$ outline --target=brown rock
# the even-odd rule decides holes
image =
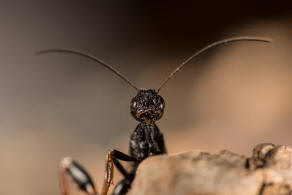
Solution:
[[[129,195],[221,195],[285,195],[292,194],[292,148],[288,146],[276,146],[272,144],[260,144],[254,148],[252,157],[248,158],[244,156],[227,151],[222,151],[218,154],[211,154],[199,151],[195,151],[176,155],[163,155],[148,158],[139,166],[136,177],[132,185]]]

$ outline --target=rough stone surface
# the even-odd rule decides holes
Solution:
[[[292,194],[292,148],[288,146],[269,144],[258,144],[254,149],[252,156],[248,157],[230,152],[225,150],[217,154],[211,154],[204,152],[196,151],[174,155],[162,155],[148,158],[139,166],[136,177],[132,185],[129,195],[221,195],[288,195]]]

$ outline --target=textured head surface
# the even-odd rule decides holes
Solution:
[[[154,121],[158,120],[162,117],[164,110],[165,104],[163,99],[160,95],[159,96],[155,90],[150,89],[144,90],[146,89],[141,89],[136,96],[132,99],[130,107],[132,116],[137,120],[141,122],[144,121]]]

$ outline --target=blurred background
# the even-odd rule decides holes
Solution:
[[[250,42],[234,43],[218,47],[203,54],[187,66],[162,89],[161,94],[167,102],[164,117],[157,123],[164,135],[169,153],[173,154],[198,149],[210,152],[216,152],[225,149],[248,155],[256,144],[264,142],[292,145],[292,57],[290,53],[292,46],[292,20],[291,7],[282,3],[245,1],[230,3],[226,1],[214,2],[178,1],[154,1],[66,0],[62,1],[52,0],[0,0],[0,180],[0,195],[46,195],[59,194],[57,169],[60,159],[65,156],[71,156],[87,167],[100,190],[104,173],[104,161],[107,151],[114,148],[127,153],[129,136],[138,123],[129,114],[129,104],[132,97],[136,94],[134,90],[106,69],[82,57],[65,54],[53,54],[35,57],[34,52],[41,49],[52,48],[69,48],[83,50],[94,54],[119,70],[140,88],[156,88],[180,63],[199,49],[214,41],[230,37],[247,35],[271,37],[275,40],[273,44]],[[71,194],[80,194],[75,185],[71,185]],[[116,171],[115,183],[121,176]]]

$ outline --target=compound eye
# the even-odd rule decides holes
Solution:
[[[138,104],[137,100],[133,100],[131,103],[131,108],[135,110],[137,109],[138,105]]]
[[[132,106],[134,109],[137,105],[137,102],[135,100],[132,104]]]
[[[158,104],[158,108],[161,110],[165,109],[164,108],[164,100],[160,95],[157,100],[156,100]]]
[[[159,109],[162,110],[164,109],[164,106],[162,102],[159,106]]]

